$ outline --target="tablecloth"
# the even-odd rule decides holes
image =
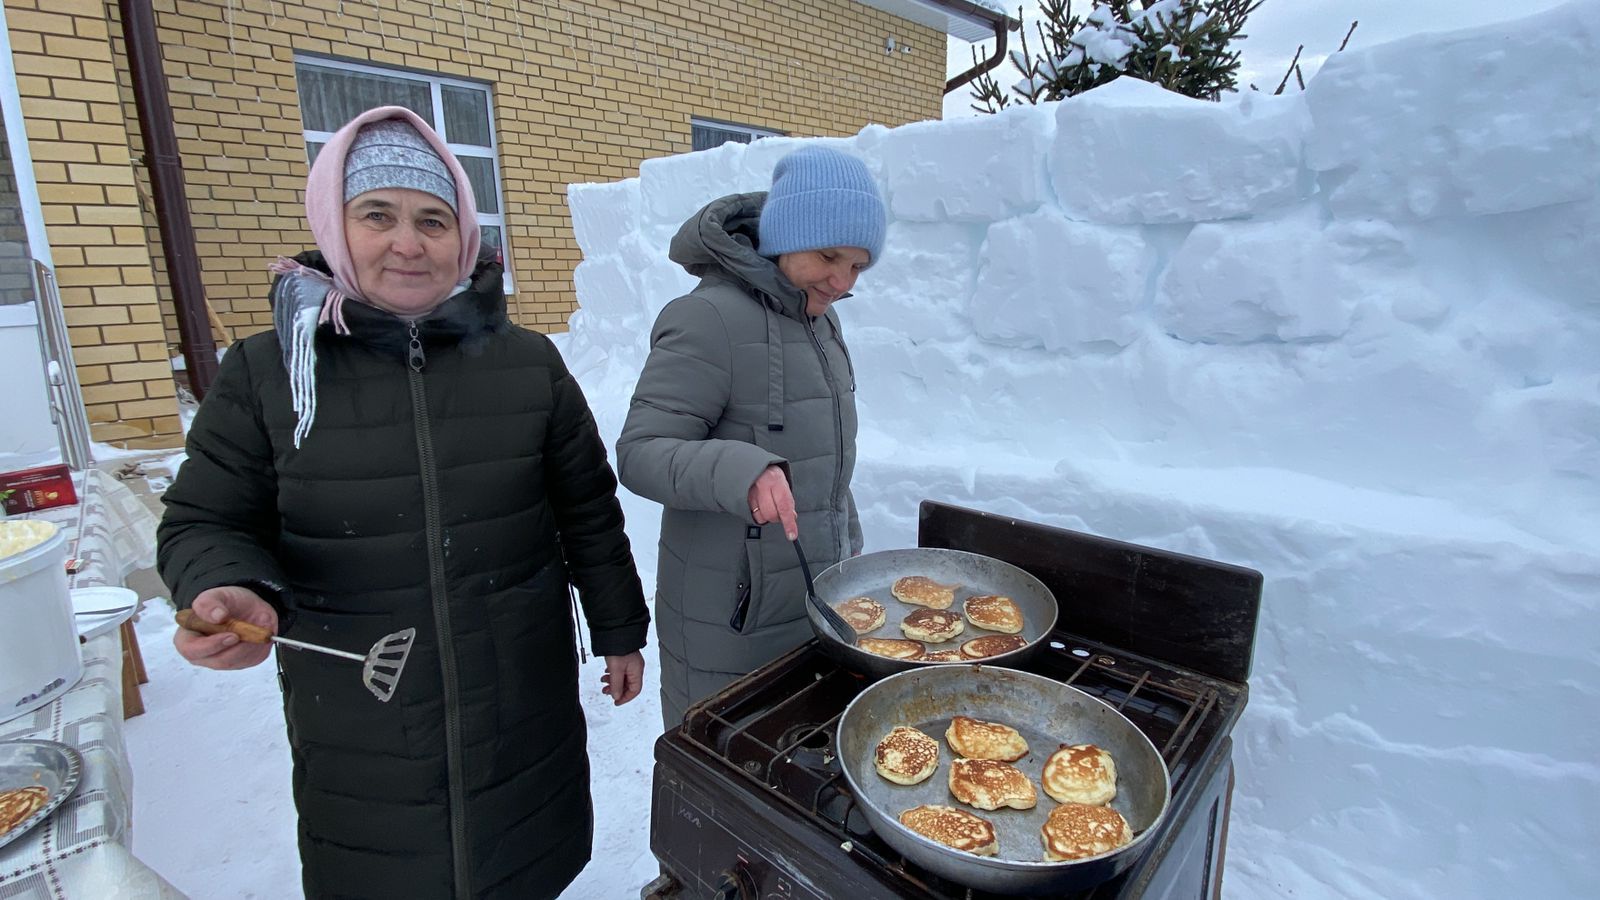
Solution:
[[[78,683],[58,700],[34,712],[0,724],[0,740],[27,738],[56,740],[76,747],[83,756],[82,778],[76,791],[49,819],[0,850],[0,900],[181,900],[184,895],[131,854],[132,773],[123,736],[121,685],[122,649],[118,632],[113,631],[83,644],[85,671]],[[76,506],[33,512],[27,517],[52,521],[66,530],[70,554],[83,561],[83,568],[71,578],[71,586],[118,585],[131,572],[154,565],[156,518],[135,494],[109,474],[94,470],[74,476],[80,500]]]

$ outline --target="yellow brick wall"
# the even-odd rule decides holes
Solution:
[[[645,158],[689,151],[691,115],[806,136],[851,134],[870,123],[893,125],[940,116],[945,36],[847,0],[153,0],[206,297],[233,339],[269,327],[266,266],[275,256],[311,246],[302,211],[306,162],[293,59],[296,52],[491,84],[516,321],[545,331],[561,331],[576,304],[570,276],[579,258],[565,202],[566,184],[631,177]],[[178,354],[178,335],[142,149],[117,0],[5,0],[24,116],[94,439],[139,445],[171,446],[180,435],[169,358]],[[910,55],[883,51],[889,35],[916,48]]]
[[[50,247],[94,441],[147,446],[172,446],[181,440],[168,347],[129,146],[130,140],[119,93],[119,62],[113,57],[103,0],[6,0],[6,12],[22,110]]]
[[[293,61],[296,52],[491,83],[514,294],[510,299],[515,320],[546,332],[562,330],[576,303],[570,275],[579,258],[565,201],[566,184],[636,176],[641,160],[690,150],[690,116],[702,116],[805,136],[850,134],[871,123],[890,125],[940,117],[945,36],[847,0],[434,0],[232,0],[154,0],[208,299],[236,338],[269,326],[266,264],[277,255],[311,246],[301,206],[306,168]],[[912,54],[886,54],[882,43],[890,34],[916,48]],[[124,111],[131,132],[138,133],[131,95]],[[115,32],[116,3],[107,0],[108,16]],[[169,340],[177,340],[169,305]]]

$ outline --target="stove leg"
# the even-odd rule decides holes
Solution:
[[[644,886],[640,891],[640,900],[670,900],[678,895],[679,885],[673,877],[667,874],[662,874]]]
[[[1228,826],[1231,820],[1231,802],[1235,781],[1235,768],[1230,764],[1228,774],[1228,784],[1223,796],[1223,810],[1221,818],[1221,832],[1218,850],[1214,884],[1210,895],[1213,900],[1222,900],[1222,885],[1225,869]]]

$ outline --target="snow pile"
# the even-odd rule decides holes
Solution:
[[[1600,874],[1592,839],[1600,828],[1600,656],[1600,293],[1600,101],[1580,62],[1600,55],[1600,2],[1578,2],[1517,22],[1420,37],[1334,56],[1303,94],[1202,104],[1123,80],[1069,101],[983,118],[866,131],[839,144],[865,159],[884,185],[892,216],[885,256],[840,308],[857,368],[862,431],[856,489],[870,550],[914,544],[917,501],[929,497],[1251,566],[1268,575],[1249,708],[1235,738],[1239,770],[1227,872],[1229,895],[1403,898],[1584,895]],[[694,282],[664,258],[667,239],[685,217],[719,194],[764,188],[774,160],[800,142],[773,139],[645,163],[639,179],[569,191],[585,259],[577,271],[580,305],[563,346],[610,441],[619,430],[655,311]],[[653,569],[654,507],[630,499],[630,527],[643,563]]]

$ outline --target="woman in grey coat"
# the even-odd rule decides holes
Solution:
[[[814,572],[861,551],[862,539],[850,485],[856,453],[855,376],[832,303],[845,298],[860,272],[879,259],[887,216],[877,186],[859,159],[815,145],[793,152],[778,162],[770,192],[729,195],[712,202],[685,222],[671,243],[669,257],[702,280],[694,290],[664,307],[652,330],[652,348],[640,377],[617,449],[620,481],[631,490],[663,505],[655,601],[664,725],[676,727],[689,706],[810,638],[804,586],[793,542],[798,537]]]

